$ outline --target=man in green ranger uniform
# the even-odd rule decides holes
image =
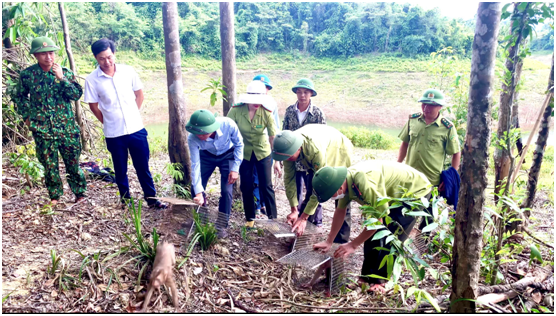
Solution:
[[[405,205],[390,209],[388,203],[378,205],[378,199],[382,197],[399,198],[406,197],[403,188],[416,199],[427,196],[431,189],[431,185],[425,175],[409,166],[394,162],[373,160],[371,161],[364,161],[348,168],[344,167],[325,167],[316,172],[313,178],[313,185],[314,193],[321,203],[331,199],[338,201],[329,235],[326,241],[313,245],[313,249],[325,252],[330,250],[335,235],[339,231],[346,212],[346,208],[350,201],[355,201],[361,205],[367,205],[376,208],[373,216],[382,223],[384,218],[387,214],[393,221],[386,225],[391,232],[398,235],[398,239],[403,242],[407,239],[416,221],[416,217],[402,214],[402,208],[412,209]],[[353,253],[364,242],[364,260],[359,281],[371,284],[370,291],[384,292],[383,284],[385,280],[368,276],[372,274],[387,278],[387,265],[379,268],[384,257],[390,253],[391,243],[385,243],[388,236],[375,240],[371,238],[378,230],[370,230],[365,228],[354,240],[339,247],[334,253],[334,257],[346,257]],[[378,231],[386,229],[382,228]]]
[[[312,193],[312,178],[314,173],[325,166],[340,167],[351,167],[351,156],[353,152],[353,146],[350,140],[333,127],[320,124],[309,124],[292,132],[287,130],[280,133],[275,138],[272,158],[278,161],[284,161],[284,182],[286,189],[286,193],[291,209],[291,213],[287,218],[288,223],[294,226],[292,231],[297,231],[298,235],[303,235],[307,220],[313,221],[312,217],[318,205],[317,197]],[[297,195],[296,178],[296,161],[308,170],[307,192],[299,210],[297,207],[299,203]],[[335,243],[345,243],[349,241],[351,221],[349,209],[341,229],[335,239]]]
[[[30,53],[34,55],[38,63],[20,72],[20,80],[13,100],[17,107],[17,110],[31,130],[36,144],[36,153],[39,161],[45,169],[45,181],[52,204],[56,204],[63,194],[63,185],[59,174],[58,153],[59,151],[66,167],[68,184],[76,197],[76,202],[85,198],[86,186],[86,180],[82,171],[79,167],[79,159],[81,151],[80,132],[74,118],[71,101],[79,100],[83,92],[81,87],[70,70],[62,67],[54,62],[55,51],[59,49],[52,40],[46,37],[38,37],[32,41]]]
[[[425,174],[431,183],[437,187],[440,183],[440,175],[443,169],[446,155],[452,155],[452,166],[457,170],[459,167],[461,154],[457,132],[452,123],[440,115],[440,110],[445,104],[444,96],[440,91],[433,89],[429,89],[424,92],[423,97],[418,101],[422,103],[422,113],[417,113],[410,115],[409,119],[398,137],[403,141],[399,151],[398,162],[402,162],[407,155],[406,163],[421,172]]]
[[[407,155],[406,164],[416,169],[426,175],[429,180],[434,186],[438,186],[439,192],[444,192],[444,186],[440,179],[444,166],[446,155],[452,155],[452,160],[451,164],[454,169],[458,170],[461,156],[460,147],[457,132],[452,123],[443,117],[440,113],[441,108],[446,105],[444,95],[439,91],[435,89],[427,89],[419,100],[423,112],[410,115],[409,119],[398,137],[402,140],[397,161],[401,163]],[[423,220],[420,225],[421,230],[427,225],[428,221]],[[430,209],[426,210],[430,213]]]

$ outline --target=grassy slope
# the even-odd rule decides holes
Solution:
[[[291,88],[299,78],[308,77],[314,81],[318,95],[313,101],[324,110],[329,120],[333,120],[339,125],[374,125],[386,130],[388,134],[395,135],[405,122],[408,114],[421,110],[416,101],[422,91],[428,87],[432,78],[426,71],[428,64],[423,58],[418,60],[380,56],[367,56],[343,60],[317,59],[313,57],[262,54],[248,60],[238,60],[237,65],[238,94],[245,91],[246,86],[257,73],[265,73],[271,78],[274,88],[271,93],[278,103],[281,116],[289,104],[293,104],[296,100]],[[119,62],[134,65],[145,85],[145,101],[142,111],[143,123],[151,125],[150,131],[160,136],[166,134],[167,110],[167,95],[165,65],[163,57],[146,60],[131,52],[117,52]],[[540,106],[543,100],[549,73],[550,52],[538,52],[525,61],[522,77],[524,82],[520,97],[520,116],[522,129],[531,128],[537,117]],[[203,108],[209,108],[209,92],[200,93],[210,79],[220,77],[221,62],[188,56],[182,59],[186,104],[188,113]],[[554,147],[550,146],[546,151],[551,154],[541,172],[540,188],[552,192],[554,188],[553,169],[553,159]],[[93,70],[93,58],[88,56],[78,55],[77,62],[80,74],[86,74]],[[166,141],[162,139],[151,139],[151,148],[153,152],[165,150]],[[488,178],[491,187],[495,176],[489,169]],[[210,110],[222,112],[221,107],[217,105]],[[530,163],[523,165],[522,170],[526,170],[530,167]],[[470,61],[465,60],[460,62],[469,67]],[[532,149],[528,154],[527,161],[531,161]],[[495,100],[499,99],[499,91],[495,91]],[[498,67],[502,67],[503,63],[499,60]],[[553,193],[548,197],[553,202]],[[395,150],[391,150],[391,155],[395,155]],[[499,81],[495,86],[500,87]]]
[[[420,110],[416,100],[424,89],[429,87],[432,77],[427,73],[428,61],[420,59],[397,58],[383,55],[358,57],[345,60],[318,59],[309,56],[295,55],[262,54],[247,60],[237,61],[238,94],[244,92],[247,85],[256,73],[266,73],[271,78],[274,88],[271,93],[278,103],[281,115],[287,106],[295,102],[295,96],[290,89],[300,77],[310,77],[314,82],[319,95],[314,98],[315,105],[321,106],[331,121],[373,125],[386,128],[401,128],[409,114]],[[163,56],[146,60],[132,52],[117,52],[118,61],[135,66],[145,85],[145,109],[143,113],[144,123],[149,124],[167,121],[167,101],[165,65]],[[208,60],[197,57],[187,56],[182,61],[187,109],[189,113],[200,108],[208,108],[209,92],[200,93],[210,78],[220,78],[221,63],[217,60]],[[522,101],[522,127],[533,126],[537,110],[541,105],[550,67],[536,60],[527,59],[522,77],[525,81],[520,97]],[[93,69],[92,57],[79,55],[77,59],[79,72],[83,74],[89,73]],[[469,68],[470,60],[462,60],[462,64]],[[221,112],[220,105],[212,110]]]

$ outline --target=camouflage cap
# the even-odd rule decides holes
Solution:
[[[56,51],[60,49],[60,48],[55,45],[55,44],[50,38],[46,37],[37,37],[32,41],[31,45],[30,54],[40,53],[43,52]]]

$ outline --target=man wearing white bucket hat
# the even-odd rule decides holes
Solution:
[[[227,115],[237,124],[244,141],[244,151],[243,160],[239,172],[241,181],[240,188],[242,192],[244,209],[246,218],[246,226],[252,228],[256,217],[255,212],[255,204],[253,192],[254,185],[253,180],[253,169],[257,168],[261,198],[267,209],[267,215],[269,219],[277,218],[275,195],[272,185],[271,174],[271,155],[272,146],[277,127],[272,116],[272,109],[265,108],[265,104],[268,104],[268,98],[266,88],[264,83],[260,81],[252,81],[247,87],[247,94],[240,94],[239,103],[233,106]],[[266,128],[268,132],[268,136],[264,131]]]

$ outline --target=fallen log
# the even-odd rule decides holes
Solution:
[[[536,281],[536,277],[527,277],[516,282],[512,284],[503,285],[485,286],[480,286],[478,289],[478,295],[481,296],[488,294],[495,293],[506,293],[514,290],[518,291],[522,291],[528,286]]]
[[[528,277],[518,281],[512,284],[506,285],[498,285],[487,287],[479,287],[479,296],[476,301],[483,304],[496,303],[510,299],[525,291],[528,286],[536,282],[543,282],[548,276],[547,274],[543,273],[536,277]]]
[[[481,296],[477,298],[477,302],[481,304],[487,305],[490,303],[498,303],[515,297],[519,294],[517,292],[513,290],[505,293],[492,293],[484,295]]]
[[[531,287],[539,290],[545,292],[554,292],[554,278],[552,277],[542,282],[535,282],[529,285]]]

